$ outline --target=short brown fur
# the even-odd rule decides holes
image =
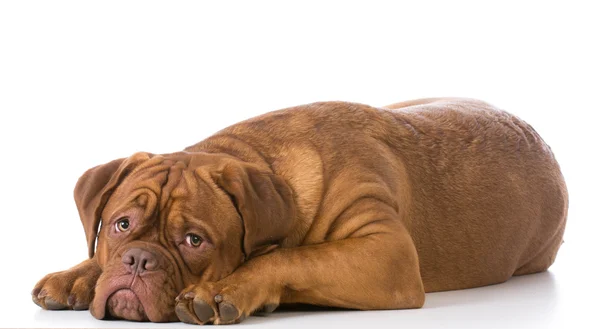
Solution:
[[[98,319],[110,315],[124,319],[219,324],[238,322],[257,310],[272,310],[281,303],[305,303],[356,309],[388,309],[423,307],[426,292],[471,288],[503,282],[512,276],[544,271],[552,264],[560,247],[566,222],[568,199],[565,183],[552,152],[532,127],[518,118],[481,101],[455,98],[413,100],[380,108],[345,102],[315,103],[269,113],[238,123],[179,153],[159,155],[140,153],[89,170],[79,181],[74,194],[88,241],[90,259],[68,271],[50,274],[35,285],[33,301],[45,309],[89,308]],[[191,232],[201,237],[202,244],[194,248],[187,240]],[[125,217],[130,226],[124,233],[114,227]],[[119,302],[125,297],[135,309]],[[96,231],[102,222],[96,250]],[[147,261],[146,265],[136,265],[137,258]],[[130,280],[140,276],[144,284]]]

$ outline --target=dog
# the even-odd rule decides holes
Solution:
[[[566,184],[551,150],[531,126],[515,116],[476,99],[440,98],[409,101],[378,108],[347,102],[320,102],[272,112],[230,126],[201,142],[176,153],[159,155],[142,152],[89,169],[78,181],[73,194],[87,240],[89,259],[66,271],[49,274],[37,283],[32,293],[33,302],[45,309],[88,309],[96,319],[113,318],[156,322],[179,321],[195,324],[235,324],[257,311],[271,312],[280,305],[300,303],[362,310],[422,308],[426,292],[471,288],[505,282],[509,277],[545,271],[554,262],[565,228],[568,204]]]

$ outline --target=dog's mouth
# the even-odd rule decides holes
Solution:
[[[99,319],[112,318],[136,321],[168,322],[177,320],[174,307],[177,288],[171,280],[166,280],[167,274],[155,272],[152,276],[134,277],[130,275],[118,275],[114,276],[107,273],[101,276],[95,290],[95,296],[90,305],[90,311],[95,318]]]
[[[163,252],[152,249],[152,253],[157,255],[157,268],[132,269],[124,265],[128,265],[123,261],[120,253],[110,262],[104,266],[103,272],[99,277],[94,291],[95,295],[89,308],[92,315],[97,319],[120,319],[136,321],[169,322],[178,320],[175,310],[175,299],[177,295],[183,288],[184,284],[178,269],[170,259],[166,259],[167,252]]]
[[[99,291],[90,306],[90,310],[93,316],[98,319],[111,318],[123,319],[137,321],[150,321],[149,317],[147,313],[148,309],[144,307],[143,300],[129,285],[123,284],[115,286],[111,289]]]
[[[106,303],[106,310],[111,317],[137,321],[147,321],[149,320],[144,310],[143,304],[133,290],[129,289],[120,289],[110,295]]]

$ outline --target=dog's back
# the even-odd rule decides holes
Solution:
[[[359,104],[338,102],[316,103],[273,112],[233,125],[187,150],[223,150],[249,161],[265,161],[277,173],[286,179],[296,194],[301,225],[282,243],[284,247],[313,244],[350,237],[352,223],[343,223],[338,220],[345,209],[362,198],[377,198],[395,206],[399,216],[410,233],[418,252],[422,279],[426,291],[461,289],[503,282],[512,276],[544,271],[551,265],[562,241],[567,211],[567,192],[562,175],[550,149],[532,128],[520,119],[480,101],[465,99],[424,99],[395,104],[385,108],[376,108]],[[257,152],[249,154],[247,145]]]

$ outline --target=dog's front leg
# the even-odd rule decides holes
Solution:
[[[83,261],[69,270],[48,274],[37,283],[32,292],[32,299],[35,304],[45,309],[52,310],[69,309],[80,310],[87,309],[94,296],[95,285],[102,271],[94,258]]]
[[[227,277],[217,282],[206,282],[188,287],[179,295],[176,307],[177,316],[184,322],[200,324],[209,323],[222,324],[239,322],[256,310],[262,309],[270,312],[282,303],[303,303],[357,309],[393,309],[422,307],[424,300],[424,292],[419,270],[417,254],[411,238],[399,219],[393,216],[385,218],[371,218],[366,221],[373,224],[362,225],[369,213],[355,213],[356,217],[347,221],[357,228],[356,232],[344,239],[293,248],[282,248],[250,260]]]

